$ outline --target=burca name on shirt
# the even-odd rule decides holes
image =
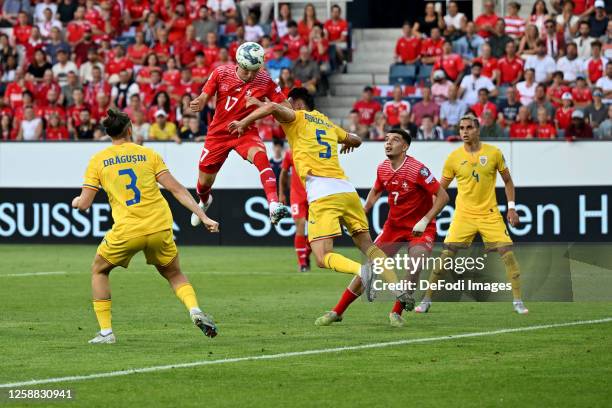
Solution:
[[[322,125],[328,128],[332,128],[333,126],[329,123],[320,118],[313,116],[309,114],[305,113],[304,116],[304,117],[307,121],[312,122],[317,124]]]

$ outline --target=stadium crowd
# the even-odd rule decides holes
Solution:
[[[447,139],[456,137],[459,118],[470,111],[480,119],[482,137],[539,138],[612,138],[612,24],[606,12],[606,3],[602,0],[551,0],[548,5],[542,0],[535,2],[528,19],[519,17],[520,2],[509,2],[505,16],[497,16],[493,0],[485,0],[483,13],[471,21],[458,11],[457,2],[449,1],[445,16],[430,2],[425,4],[424,14],[417,21],[405,22],[395,48],[395,63],[390,67],[390,86],[366,86],[362,97],[355,103],[348,120],[348,128],[366,138],[381,139],[388,128],[399,126],[421,139]]]
[[[234,0],[101,0],[0,0],[0,140],[103,140],[107,138],[99,124],[110,107],[117,107],[127,112],[133,123],[133,133],[138,140],[203,141],[215,104],[214,97],[203,112],[194,115],[189,108],[189,101],[199,94],[211,70],[220,65],[234,63],[235,50],[245,41],[259,42],[266,51],[266,69],[286,94],[294,86],[304,86],[314,94],[326,93],[326,75],[335,70],[346,69],[348,24],[341,16],[341,8],[335,4],[331,9],[331,19],[320,21],[312,4],[307,5],[297,23],[288,4],[280,4],[278,18],[272,18],[271,3]],[[285,136],[275,120],[264,120],[258,125],[263,139]]]

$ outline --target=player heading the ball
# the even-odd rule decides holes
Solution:
[[[230,152],[234,150],[245,160],[249,161],[258,169],[261,182],[269,204],[270,218],[273,224],[290,215],[289,209],[280,203],[277,194],[277,185],[276,178],[270,166],[265,147],[255,126],[249,126],[241,137],[230,134],[228,127],[231,122],[243,119],[256,108],[246,104],[247,97],[265,98],[289,106],[280,88],[262,67],[264,60],[264,50],[258,43],[246,42],[239,47],[236,53],[237,67],[230,65],[219,66],[213,70],[204,86],[201,94],[190,103],[190,108],[195,112],[202,111],[211,98],[216,95],[215,113],[209,127],[199,162],[199,172],[197,186],[197,193],[200,198],[199,206],[206,212],[212,202],[211,190],[217,174],[225,162]],[[191,219],[192,226],[197,226],[201,221],[195,212]]]

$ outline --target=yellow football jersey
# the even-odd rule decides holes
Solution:
[[[295,121],[281,124],[292,151],[294,164],[300,178],[304,184],[307,175],[330,178],[345,179],[347,178],[339,163],[338,156],[338,143],[346,139],[346,131],[334,124],[323,114],[315,110],[309,112],[301,110],[295,112]]]
[[[456,210],[468,215],[479,216],[490,214],[498,210],[495,191],[497,173],[506,169],[505,160],[501,151],[495,146],[482,143],[480,151],[468,154],[463,145],[450,153],[444,165],[442,176],[451,180],[456,177],[458,193],[456,200]]]
[[[172,228],[173,221],[169,205],[160,192],[157,182],[157,177],[168,170],[161,156],[151,149],[131,143],[125,143],[120,145],[112,145],[97,153],[91,158],[85,174],[83,187],[98,190],[101,186],[106,192],[111,206],[114,223],[112,230],[115,236],[127,239],[145,235]]]

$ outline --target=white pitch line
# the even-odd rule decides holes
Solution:
[[[479,332],[424,338],[411,339],[351,346],[274,354],[213,360],[204,360],[187,363],[181,363],[148,367],[83,375],[31,380],[11,383],[0,384],[0,388],[10,388],[62,382],[82,381],[102,378],[124,376],[133,374],[154,372],[180,368],[184,368],[251,361],[264,360],[273,360],[293,357],[350,351],[369,349],[420,343],[424,343],[465,338],[488,336],[503,334],[557,328],[593,324],[598,324],[612,322],[612,317],[600,319],[570,322],[502,329],[491,331]]]
[[[68,273],[64,271],[56,271],[54,272],[35,272],[25,273],[5,274],[0,274],[0,277],[16,277],[33,276],[54,275],[64,275]]]

